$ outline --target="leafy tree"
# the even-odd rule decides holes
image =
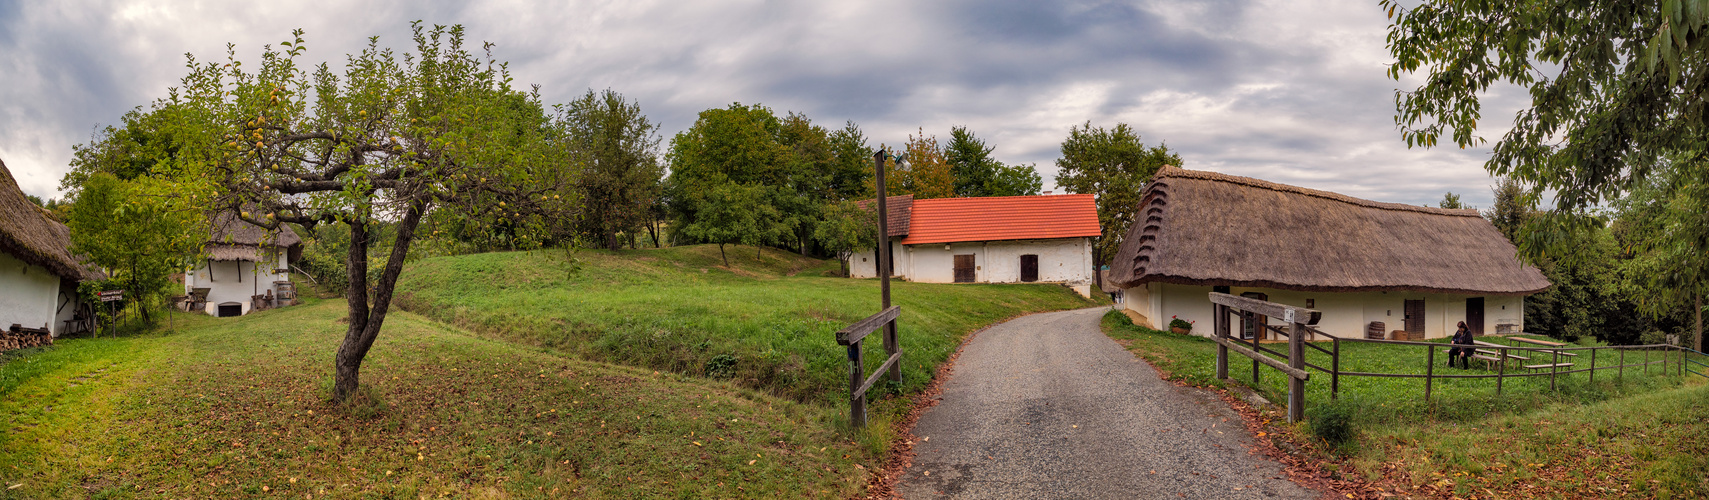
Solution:
[[[854,200],[847,200],[828,206],[824,211],[824,220],[815,227],[813,238],[821,247],[833,253],[842,263],[842,275],[848,276],[848,260],[855,251],[877,247],[877,228],[876,209],[864,207]]]
[[[781,141],[782,123],[767,107],[757,105],[751,106],[735,103],[726,108],[702,111],[696,121],[688,130],[678,133],[672,141],[669,161],[671,168],[669,185],[671,207],[679,224],[688,225],[698,221],[698,211],[713,190],[726,184],[753,184],[771,186],[790,186],[795,162],[792,149]]]
[[[871,198],[874,194],[869,179],[873,177],[871,159],[875,151],[867,145],[866,139],[856,123],[848,120],[843,128],[830,133],[829,140],[835,162],[830,166],[826,187],[829,194],[823,201],[834,202]]]
[[[1125,124],[1119,123],[1113,128],[1094,127],[1088,122],[1080,126],[1074,126],[1061,146],[1062,157],[1055,162],[1058,169],[1056,184],[1069,192],[1095,195],[1102,234],[1094,244],[1094,265],[1102,265],[1112,259],[1138,208],[1140,191],[1159,168],[1165,165],[1181,166],[1181,158],[1163,145],[1148,148],[1141,141],[1140,137]]]
[[[918,136],[910,134],[909,139],[904,148],[904,167],[897,170],[895,177],[899,191],[891,191],[891,178],[887,176],[887,194],[911,194],[918,199],[955,197],[955,176],[935,136],[928,136],[920,128]]]
[[[944,148],[944,157],[950,165],[955,181],[955,196],[967,197],[1036,195],[1042,187],[1042,180],[1033,165],[1006,165],[989,157],[994,148],[985,144],[964,126],[952,127],[951,140]]]
[[[1690,337],[1702,351],[1706,345],[1702,329],[1702,297],[1709,284],[1704,273],[1709,255],[1709,221],[1699,209],[1709,203],[1709,178],[1704,178],[1705,169],[1684,168],[1672,162],[1664,164],[1648,178],[1635,184],[1628,196],[1613,204],[1618,217],[1611,227],[1621,246],[1629,250],[1631,257],[1621,262],[1623,292],[1651,317],[1664,323],[1672,320],[1691,325]]]
[[[758,247],[775,243],[792,229],[781,212],[768,200],[771,190],[766,186],[751,184],[724,184],[712,188],[703,198],[696,210],[698,216],[694,222],[684,225],[680,231],[686,235],[700,240],[718,244],[724,265],[730,266],[724,249],[727,244],[743,244]]]
[[[113,282],[122,287],[128,300],[145,304],[172,291],[172,275],[185,269],[197,259],[207,238],[202,214],[169,183],[146,177],[125,181],[103,171],[82,178],[75,202],[70,205],[68,213],[72,252],[89,257],[91,262],[107,270]],[[141,309],[145,322],[148,317],[147,307]]]
[[[1470,207],[1462,203],[1460,195],[1455,194],[1451,192],[1446,192],[1443,199],[1438,204],[1440,208],[1449,209],[1465,209]]]
[[[230,48],[227,64],[190,62],[191,71],[171,99],[158,102],[154,108],[183,107],[169,132],[184,145],[176,157],[179,185],[210,183],[217,197],[207,208],[237,211],[243,220],[268,229],[296,222],[309,231],[324,223],[349,227],[346,300],[349,306],[348,329],[335,357],[334,400],[345,401],[357,392],[361,364],[384,324],[398,278],[424,215],[445,211],[471,223],[511,225],[519,238],[540,241],[563,218],[579,209],[574,191],[567,190],[575,173],[561,146],[552,142],[554,126],[534,95],[512,89],[505,64],[469,53],[461,26],[424,28],[413,23],[415,50],[402,56],[380,47],[376,36],[360,54],[349,56],[341,75],[324,63],[307,69],[297,63],[306,49],[300,29],[281,51],[266,47],[256,72],[246,72]],[[370,229],[385,223],[396,224],[389,254],[376,281],[369,278]]]
[[[657,152],[660,139],[657,133],[658,125],[647,120],[637,103],[628,101],[620,94],[608,89],[598,93],[591,91],[561,110],[566,139],[583,169],[577,183],[584,207],[579,222],[579,230],[582,235],[599,242],[610,251],[620,247],[619,232],[634,234],[649,222],[652,208],[661,195],[663,171]]]
[[[1519,231],[1535,210],[1536,204],[1535,198],[1528,198],[1524,189],[1518,181],[1505,177],[1498,180],[1492,190],[1494,205],[1481,213],[1488,220],[1506,237],[1517,244]]]

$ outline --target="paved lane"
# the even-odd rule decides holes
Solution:
[[[942,401],[922,415],[914,430],[916,458],[895,487],[903,498],[1314,498],[1320,495],[1285,480],[1280,464],[1248,452],[1249,436],[1236,413],[1214,395],[1161,380],[1154,369],[1101,333],[1098,322],[1107,307],[1025,316],[983,331],[965,347],[943,389]]]

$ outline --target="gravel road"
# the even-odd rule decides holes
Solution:
[[[922,415],[914,429],[916,457],[896,486],[896,494],[908,499],[939,498],[1317,498],[1319,494],[1286,480],[1280,464],[1248,452],[1250,437],[1237,414],[1213,394],[1162,381],[1154,369],[1101,333],[1098,324],[1107,307],[1026,316],[988,329],[966,345],[942,391],[942,401]]]

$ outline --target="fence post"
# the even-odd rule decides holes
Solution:
[[[1215,315],[1213,319],[1213,334],[1218,338],[1216,360],[1216,376],[1218,380],[1228,380],[1228,350],[1226,346],[1229,337],[1228,307],[1220,304],[1214,304],[1213,309]]]
[[[865,427],[866,422],[866,399],[864,393],[856,393],[864,381],[864,371],[862,347],[862,341],[857,341],[850,344],[847,348],[851,395],[850,408],[850,424],[857,428]]]
[[[1338,400],[1339,372],[1339,337],[1332,337],[1332,368],[1331,372],[1332,384],[1332,400]]]
[[[1506,348],[1499,348],[1499,352],[1498,356],[1499,360],[1496,364],[1498,369],[1497,386],[1497,395],[1500,396],[1502,394],[1505,365],[1508,361],[1507,351]]]
[[[1643,364],[1644,368],[1644,374],[1648,377],[1650,370],[1649,354],[1648,356],[1649,349],[1645,348],[1643,351],[1644,355],[1644,360]]]
[[[1247,329],[1250,328],[1253,333],[1252,337],[1249,341],[1249,345],[1253,352],[1263,355],[1258,345],[1262,334],[1258,326],[1258,315],[1255,313],[1243,311],[1243,316],[1242,333],[1244,337]],[[1252,376],[1253,388],[1256,390],[1260,380],[1259,361],[1252,359]]]
[[[1432,385],[1434,362],[1434,346],[1426,345],[1427,355],[1427,367],[1425,391],[1425,401],[1428,408],[1430,402]]]
[[[1558,349],[1550,351],[1553,353],[1553,359],[1551,363],[1550,391],[1556,391],[1556,379],[1559,368],[1559,359],[1560,351]]]
[[[1305,333],[1304,319],[1289,318],[1295,320],[1291,322],[1288,338],[1289,344],[1289,366],[1303,371],[1305,367],[1303,338]],[[1289,374],[1289,423],[1304,420],[1304,410],[1305,402],[1304,387],[1305,381]],[[1290,308],[1288,316],[1294,316]]]
[[[1617,348],[1617,352],[1619,352],[1619,365],[1617,371],[1617,384],[1623,384],[1623,372],[1625,364],[1624,359],[1625,348]]]
[[[881,272],[881,311],[888,309],[891,305],[890,277],[894,263],[888,230],[888,212],[884,174],[887,152],[882,149],[875,153],[875,176],[876,202],[878,209],[879,234],[877,239],[879,251],[875,252]],[[883,345],[888,359],[900,351],[895,320],[891,320],[884,325]],[[900,367],[902,363],[898,362],[891,365],[888,376],[890,380],[900,383],[902,379]]]

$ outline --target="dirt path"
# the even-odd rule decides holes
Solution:
[[[1281,465],[1247,451],[1251,440],[1238,415],[1214,395],[1162,381],[1155,370],[1101,333],[1099,323],[1105,307],[1027,316],[987,329],[966,345],[943,389],[942,401],[922,415],[913,431],[917,455],[896,486],[895,492],[905,498],[1316,498],[1320,494],[1285,480]]]

